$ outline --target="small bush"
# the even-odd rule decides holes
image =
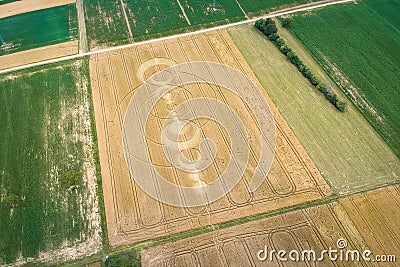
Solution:
[[[284,44],[285,46],[285,41],[281,38],[279,37],[276,41],[276,45],[279,47],[283,46]]]
[[[10,194],[10,195],[5,196],[1,203],[7,209],[9,209],[14,208],[20,204],[22,200],[21,197],[18,196],[14,194]]]
[[[273,25],[271,22],[270,24],[266,24],[264,31],[264,32],[268,37],[272,35],[272,34],[276,34],[278,30],[274,22]]]
[[[314,74],[313,73],[309,79],[311,84],[315,86],[317,86],[320,82],[318,77]]]
[[[281,23],[282,27],[286,28],[290,28],[292,23],[292,19],[291,18],[287,18],[281,17],[279,19]]]
[[[303,64],[299,57],[292,51],[290,52],[288,52],[287,57],[291,63],[297,67],[298,66]]]
[[[346,109],[347,103],[343,101],[339,101],[336,103],[336,107],[339,111],[344,112]]]
[[[60,175],[59,179],[62,183],[63,184],[69,187],[78,186],[80,186],[83,182],[83,173],[80,171],[74,170],[70,170]]]
[[[302,73],[306,67],[303,63],[301,64],[300,64],[297,66],[298,70]]]
[[[278,30],[276,25],[274,21],[272,19],[268,18],[269,19],[260,19],[255,22],[255,27],[261,31],[268,37],[277,33]]]
[[[260,19],[255,22],[255,26],[258,30],[262,30],[262,29],[265,24],[265,19]]]
[[[286,55],[290,52],[293,51],[286,45],[282,45],[284,46],[279,47],[279,50],[285,55]]]
[[[276,42],[279,37],[277,34],[273,34],[268,37],[269,39],[270,40],[274,42]]]
[[[321,83],[316,86],[317,90],[325,94],[327,92],[326,85]]]

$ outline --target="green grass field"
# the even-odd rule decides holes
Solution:
[[[3,55],[30,49],[78,39],[78,29],[76,9],[75,5],[67,5],[48,9],[40,10],[0,19],[0,33],[7,44],[9,48],[6,49],[0,46],[0,56]]]
[[[127,5],[126,10],[130,25],[133,35],[133,39],[136,41],[149,38],[147,37],[156,36],[154,37],[165,35],[172,34],[177,30],[187,27],[188,25],[176,0],[124,0]]]
[[[220,0],[216,2],[216,6],[217,10],[212,10],[213,1],[197,0],[179,0],[189,20],[191,25],[186,20],[183,13],[176,0],[121,0],[112,1],[100,0],[89,0],[84,2],[86,13],[86,25],[89,43],[91,49],[107,46],[126,44],[130,42],[129,32],[122,5],[124,2],[127,19],[132,32],[134,42],[196,30],[229,23],[244,20],[245,16],[235,0]],[[271,11],[313,1],[307,0],[279,0],[265,1],[261,0],[253,1],[241,0],[240,3],[245,7],[244,10],[251,16],[264,14]]]
[[[19,0],[0,0],[0,5],[6,4],[17,1]]]
[[[212,2],[203,1],[185,0],[181,1],[182,6],[192,25],[187,22],[176,0],[163,1],[159,0],[153,0],[149,1],[141,0],[124,0],[126,13],[133,37],[133,41],[139,41],[169,35],[185,32],[196,29],[210,27],[214,25],[218,25],[240,20],[245,18],[238,5],[234,0],[223,0],[218,2],[216,11],[211,11]],[[92,48],[97,46],[125,44],[129,42],[129,32],[122,6],[120,1],[111,2],[103,0],[97,1],[92,0],[85,2],[86,14],[86,23],[89,42]]]
[[[98,46],[106,45],[113,46],[111,45],[125,44],[129,42],[129,36],[128,29],[122,10],[121,1],[95,0],[89,0],[84,2],[86,25],[86,29],[88,41],[91,48]]]
[[[239,0],[240,3],[242,7],[245,11],[249,17],[254,17],[269,13],[270,12],[285,8],[286,8],[298,5],[305,4],[318,1],[319,0],[270,0],[266,1],[260,0],[256,1],[252,0]]]
[[[91,96],[87,59],[67,63],[18,72],[10,76],[0,75],[0,124],[2,128],[0,133],[0,265],[29,258],[34,258],[39,261],[45,261],[49,256],[60,262],[98,252],[101,248],[101,229],[98,200],[96,193],[98,172],[96,171],[95,142],[91,127]],[[83,183],[77,188],[70,188],[60,182],[59,177],[68,170],[80,170],[83,174]],[[16,206],[8,203],[10,196],[17,197]]]
[[[292,29],[295,34],[307,47],[335,81],[340,84],[342,88],[350,97],[370,123],[395,152],[400,157],[400,92],[399,88],[400,80],[400,1],[384,0],[366,0],[356,4],[334,6],[318,10],[307,15],[303,14],[295,15],[293,22]]]
[[[199,25],[203,25],[210,26],[215,25],[226,24],[232,22],[240,21],[246,19],[235,0],[221,0],[216,2],[216,11],[212,10],[213,1],[182,0],[181,1],[182,5],[184,9],[192,24]]]
[[[347,112],[343,113],[336,110],[298,71],[280,52],[277,48],[251,25],[243,25],[229,29],[229,32],[236,44],[273,101],[324,177],[333,187],[336,192],[343,194],[352,192],[399,180],[400,174],[400,160],[374,130],[354,105],[349,104]],[[319,76],[323,82],[330,83],[331,81],[321,68],[299,42],[288,33],[280,30],[279,34],[285,39],[288,44],[311,70]],[[344,97],[339,89],[334,86],[332,87],[343,99]]]

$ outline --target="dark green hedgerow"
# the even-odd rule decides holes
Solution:
[[[286,57],[302,74],[315,88],[323,94],[328,101],[336,107],[339,111],[344,112],[346,108],[346,102],[339,100],[337,94],[330,89],[324,84],[320,82],[319,78],[314,74],[311,71],[291,49],[285,42],[282,38],[279,37],[277,27],[275,23],[272,19],[268,18],[266,19],[261,19],[256,21],[255,27],[267,36],[269,40],[273,42],[275,45]],[[284,26],[288,27],[290,26],[290,22],[286,22]]]

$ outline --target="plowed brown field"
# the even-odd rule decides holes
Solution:
[[[209,233],[153,248],[142,252],[142,266],[324,266],[399,266],[394,262],[377,262],[375,256],[379,255],[379,259],[383,259],[382,255],[398,255],[400,244],[400,226],[397,221],[400,215],[400,186],[392,186],[341,200],[337,202],[317,207],[309,208]],[[273,261],[260,261],[256,255],[267,246],[267,251],[276,250],[295,251],[312,250],[316,251],[318,259],[322,250],[331,248],[337,251],[337,260],[331,262],[325,254],[325,261],[299,262],[288,261],[284,262],[278,262],[274,255]],[[352,261],[350,256],[346,258],[347,250],[357,250],[361,253],[367,249],[371,251],[370,261]],[[345,248],[339,249],[338,244],[339,239],[348,244]],[[344,256],[340,257],[340,250],[342,250]]]
[[[330,189],[265,92],[233,43],[226,31],[215,31],[209,33],[162,41],[94,55],[90,59],[90,68],[103,183],[104,198],[109,239],[112,247],[210,225],[254,214],[266,212],[326,197],[331,194]],[[273,164],[267,178],[256,191],[249,193],[247,187],[260,150],[259,146],[260,130],[253,120],[253,114],[239,97],[222,88],[215,86],[200,84],[190,84],[174,89],[156,104],[146,125],[146,139],[152,162],[160,174],[167,180],[189,186],[195,186],[191,175],[171,166],[164,156],[160,142],[160,128],[170,109],[171,99],[174,106],[190,98],[205,97],[214,98],[224,102],[237,112],[249,133],[250,146],[253,154],[249,160],[245,175],[233,190],[215,202],[201,207],[189,208],[176,207],[161,203],[148,195],[137,185],[131,176],[125,160],[122,142],[122,126],[126,111],[133,94],[143,82],[154,73],[171,65],[194,61],[210,61],[225,64],[241,71],[253,80],[263,93],[276,121],[277,146]],[[200,127],[202,136],[214,140],[218,152],[214,163],[203,172],[197,174],[202,181],[211,181],[217,178],[228,162],[230,143],[225,139],[226,131],[215,122],[200,118],[192,127]],[[196,159],[199,155],[196,149],[191,148],[182,152],[188,159]],[[153,66],[148,64],[154,58]],[[187,130],[191,133],[190,123]]]

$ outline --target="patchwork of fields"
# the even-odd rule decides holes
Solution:
[[[87,21],[88,38],[91,48],[104,45],[121,44],[127,43],[131,41],[137,41],[174,34],[204,27],[208,27],[245,19],[245,17],[235,0],[229,0],[218,1],[217,10],[212,10],[212,2],[185,0],[178,1],[174,0],[165,1],[155,0],[150,1],[138,0],[124,0],[112,2],[103,0],[97,1],[92,0],[85,2]]]
[[[16,15],[34,11],[46,9],[70,4],[74,4],[77,0],[38,0],[34,1],[30,0],[17,0],[19,1],[14,1],[10,3],[7,3],[7,5],[3,5],[0,10],[0,19],[3,18],[14,16]]]
[[[400,204],[398,200],[400,196],[400,186],[394,186],[345,199],[325,205],[305,209],[220,230],[160,246],[141,252],[143,266],[286,266],[338,266],[342,267],[357,266],[397,266],[395,262],[374,263],[376,255],[395,255],[398,251],[400,240],[399,232],[400,228],[396,220],[400,214]],[[303,250],[315,250],[315,259],[320,258],[322,250],[330,249],[342,251],[342,257],[339,252],[331,254],[338,257],[333,261],[329,259],[328,254],[323,255],[323,260],[314,260],[311,253],[310,260],[301,260]],[[345,258],[348,250],[357,250],[360,254],[360,260],[352,260],[351,255]],[[361,255],[367,249],[372,252],[369,262],[362,260]],[[286,262],[276,260],[278,250],[283,250],[287,253],[281,257],[287,258]],[[266,260],[262,261],[258,259],[258,251],[265,250],[267,246],[266,254],[260,253],[261,258],[265,256]],[[296,254],[288,254],[293,250],[298,251],[300,260],[296,261]],[[270,254],[273,249],[275,252],[270,260]]]
[[[371,126],[353,105],[349,105],[345,113],[339,112],[313,87],[309,83],[275,46],[251,25],[243,25],[229,29],[230,35],[277,107],[320,171],[338,193],[347,193],[361,190],[392,182],[398,181],[400,176],[400,160],[377,134]],[[281,29],[280,34],[313,72],[318,74],[325,83],[332,83],[330,79],[299,43]],[[341,94],[339,89],[332,85],[332,89]]]
[[[99,145],[108,233],[111,246],[117,246],[197,228],[251,215],[274,210],[326,197],[332,193],[308,156],[259,84],[236,48],[226,31],[218,31],[139,46],[92,56],[90,65],[97,131],[99,138]],[[153,73],[168,66],[193,61],[208,61],[221,63],[239,70],[252,78],[270,106],[276,122],[277,142],[275,159],[268,175],[259,188],[253,192],[248,192],[247,188],[258,161],[261,140],[259,126],[253,119],[255,110],[251,110],[246,106],[241,98],[222,87],[199,82],[180,86],[165,95],[151,111],[149,118],[145,123],[146,133],[146,144],[151,161],[157,172],[166,180],[186,186],[192,186],[193,179],[210,182],[219,177],[227,168],[231,157],[230,138],[219,124],[212,121],[193,121],[192,126],[200,130],[201,138],[188,148],[182,148],[184,154],[189,158],[194,157],[200,153],[197,148],[201,140],[209,138],[216,143],[217,153],[211,165],[201,172],[192,173],[180,170],[168,161],[160,139],[161,127],[172,108],[191,98],[209,98],[218,100],[232,107],[244,123],[249,135],[250,146],[252,153],[243,176],[239,176],[240,181],[231,191],[216,201],[209,204],[196,207],[182,207],[165,204],[150,196],[134,181],[129,169],[129,160],[125,159],[122,127],[125,115],[132,96],[143,82]],[[150,180],[154,179],[151,171],[142,170],[142,176]],[[153,182],[152,187],[160,188],[160,184]],[[132,139],[143,138],[142,136],[127,136]],[[160,190],[160,194],[171,194]],[[228,76],[232,81],[234,77]]]
[[[91,101],[88,73],[88,63],[86,59],[65,62],[61,65],[53,65],[0,76],[0,141],[0,265],[15,262],[22,263],[28,259],[43,262],[60,262],[85,256],[98,252],[102,246],[100,220],[97,193],[97,182],[98,176],[94,152],[96,146],[92,130],[90,113]],[[61,175],[70,170],[82,170],[83,182],[79,188],[69,188],[59,180]]]
[[[76,9],[75,5],[67,5],[46,9],[40,10],[0,19],[0,33],[8,47],[0,46],[0,56],[26,50],[60,43],[70,41],[76,40],[78,35]]]
[[[289,30],[281,27],[277,19],[279,35],[321,81],[348,103],[346,111],[341,113],[330,104],[266,37],[249,24],[150,42],[122,49],[75,55],[77,59],[0,75],[0,240],[0,265],[56,265],[69,261],[72,266],[107,266],[137,263],[139,255],[143,266],[293,266],[288,262],[261,262],[256,255],[262,248],[291,250],[337,248],[341,238],[349,249],[369,249],[375,254],[396,254],[400,245],[398,217],[400,213],[400,90],[400,34],[400,2],[396,0],[363,0],[356,3],[327,7],[292,15]],[[317,0],[218,0],[214,11],[211,1],[183,0],[89,0],[78,3],[79,17],[73,0],[44,0],[40,5],[63,5],[0,19],[0,35],[8,45],[0,45],[0,70],[78,53],[79,42],[83,40],[79,51],[86,51],[86,32],[90,50],[130,43],[239,21],[297,5],[311,4]],[[264,179],[253,192],[250,188],[261,162],[270,172],[261,172]],[[360,262],[313,262],[315,266],[359,266]],[[213,201],[206,189],[214,183],[223,196]],[[161,200],[163,196],[172,196],[187,205],[179,206]],[[196,198],[206,200],[206,205],[189,205],[189,199]],[[158,177],[175,186],[175,190],[165,190]],[[137,176],[149,184],[153,194],[138,182]],[[260,160],[265,151],[271,152],[270,162]],[[224,116],[225,123],[204,113]],[[265,120],[260,121],[258,114],[268,109]],[[229,190],[226,182],[237,178],[237,182]],[[0,0],[0,7],[15,0]],[[269,140],[265,132],[273,133],[274,141]],[[161,94],[166,84],[174,86]],[[110,255],[110,261],[105,263],[104,253]],[[197,167],[205,162],[210,163],[202,169]],[[227,172],[228,181],[219,179]],[[236,132],[242,139],[231,138]],[[220,73],[211,67],[218,64]],[[182,82],[188,75],[190,82]]]
[[[292,29],[296,36],[304,43],[314,56],[324,67],[331,77],[336,81],[359,108],[363,114],[375,129],[396,153],[400,157],[400,92],[399,88],[400,80],[400,54],[398,53],[400,45],[400,2],[387,0],[365,0],[356,5],[352,5],[329,7],[307,14],[299,14],[294,16]]]
[[[0,66],[0,70],[4,70],[6,69],[42,61],[48,60],[65,56],[73,55],[78,53],[78,42],[76,39],[75,41],[65,42],[53,45],[46,46],[23,51],[10,54],[4,55],[0,57],[1,62]]]
[[[92,49],[100,47],[121,44],[185,32],[243,20],[249,16],[261,15],[279,9],[312,2],[314,1],[300,0],[248,1],[223,0],[216,1],[216,10],[213,10],[213,1],[178,0],[170,0],[166,1],[156,0],[147,1],[141,0],[121,0],[117,1],[95,0],[85,1],[86,17],[86,21],[89,42]]]

